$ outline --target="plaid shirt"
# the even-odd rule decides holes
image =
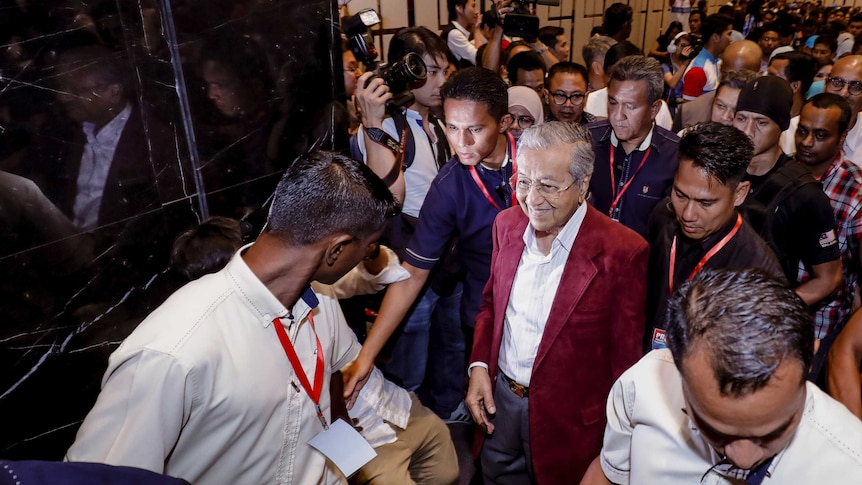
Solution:
[[[824,191],[829,198],[835,215],[839,245],[842,257],[843,271],[843,284],[836,293],[834,299],[822,303],[815,308],[815,329],[817,338],[823,338],[836,328],[841,328],[849,317],[859,274],[859,259],[860,239],[862,239],[862,169],[848,160],[838,157],[820,178]],[[810,276],[800,265],[799,281],[806,281]]]

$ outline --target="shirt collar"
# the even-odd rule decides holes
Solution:
[[[655,122],[653,122],[652,126],[649,132],[643,141],[634,151],[645,151],[651,145],[652,139],[653,134],[655,129]],[[611,144],[615,147],[619,147],[619,141],[611,127],[610,140],[611,138]]]
[[[284,306],[255,275],[243,260],[242,255],[253,243],[251,243],[239,249],[223,271],[233,287],[238,290],[237,293],[243,300],[252,312],[259,316],[260,323],[265,327],[269,326],[275,318],[286,318],[292,314],[298,322],[319,305],[319,301],[310,286],[305,289],[301,297],[296,303],[291,311]]]
[[[587,209],[586,210],[587,202],[582,202],[570,219],[566,223],[554,239],[553,245],[560,244],[566,251],[570,253],[577,235],[585,217]],[[528,223],[523,236],[523,239],[526,246],[536,249],[535,230],[532,225]]]
[[[117,141],[131,113],[131,104],[127,102],[125,108],[97,132],[95,123],[85,122],[81,123],[84,132],[87,137],[88,141],[98,141],[107,142],[112,140]]]
[[[470,34],[469,31],[459,24],[457,21],[453,20],[452,23],[455,28],[462,32],[465,36],[469,38]]]

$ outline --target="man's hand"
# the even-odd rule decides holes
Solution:
[[[352,408],[360,391],[367,381],[370,376],[373,367],[373,363],[367,362],[363,358],[361,351],[360,354],[356,359],[341,370],[344,384],[344,398],[346,402],[346,406],[349,411]]]
[[[472,416],[475,422],[484,428],[487,434],[493,434],[494,426],[488,417],[496,413],[491,382],[487,369],[481,366],[477,366],[472,368],[468,389],[465,401]]]
[[[388,87],[380,77],[374,77],[374,73],[367,72],[358,78],[355,96],[355,100],[360,112],[362,125],[368,128],[381,128],[383,121],[386,116],[386,104],[393,96]]]

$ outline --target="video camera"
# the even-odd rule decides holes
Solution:
[[[506,15],[503,22],[503,28],[505,36],[514,37],[519,37],[529,39],[534,39],[538,37],[539,29],[539,18],[532,13],[535,9],[536,4],[554,6],[560,6],[560,0],[513,0],[512,5],[514,10]]]
[[[689,34],[690,44],[692,50],[691,55],[687,56],[680,54],[680,58],[684,60],[693,59],[698,56],[704,46],[702,35],[691,33]]]
[[[415,53],[408,53],[400,60],[391,64],[381,63],[377,60],[378,54],[369,28],[380,23],[379,14],[374,10],[369,8],[360,11],[355,15],[345,20],[343,24],[343,30],[348,39],[348,46],[358,60],[363,63],[368,71],[374,72],[375,76],[381,78],[393,94],[393,98],[387,103],[387,109],[391,112],[410,105],[414,102],[415,98],[411,91],[410,86],[426,80],[427,69],[422,57]]]

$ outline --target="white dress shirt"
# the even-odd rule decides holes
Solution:
[[[500,371],[522,385],[529,386],[534,363],[543,334],[569,255],[586,213],[586,203],[582,203],[552,242],[551,249],[547,256],[538,249],[534,228],[529,223],[523,236],[525,246],[514,279],[504,319],[504,332],[498,361]]]
[[[857,116],[856,122],[852,129],[848,131],[843,147],[844,157],[862,168],[862,111]]]
[[[471,33],[468,31],[456,21],[452,20],[452,24],[456,28],[450,32],[447,38],[447,45],[454,56],[459,60],[464,59],[477,66],[477,47],[473,42],[469,40]]]
[[[96,228],[98,224],[98,217],[105,185],[119,139],[131,113],[131,104],[127,103],[126,107],[116,116],[98,131],[93,123],[85,122],[81,124],[87,140],[84,148],[77,180],[77,187],[73,210],[74,219],[73,223],[78,227],[88,231]]]

